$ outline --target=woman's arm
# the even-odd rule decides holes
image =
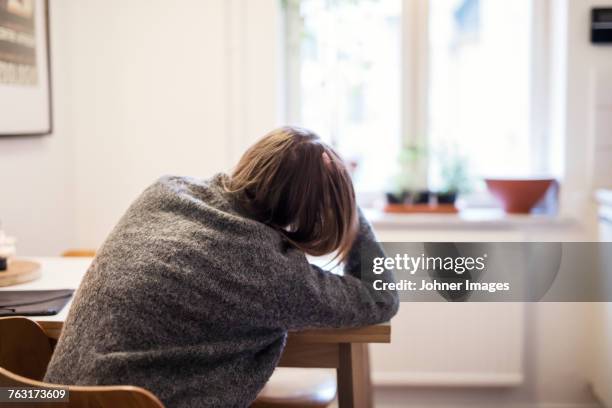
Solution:
[[[370,225],[359,210],[359,234],[351,250],[344,269],[345,276],[335,275],[316,266],[308,264],[300,251],[291,250],[287,260],[294,265],[283,265],[289,273],[274,284],[278,305],[278,320],[282,327],[291,330],[318,327],[355,327],[379,323],[387,321],[396,314],[399,304],[396,291],[376,291],[372,284],[376,279],[385,282],[394,282],[393,272],[387,270],[377,275],[372,272],[372,257],[384,257],[384,252],[376,240]]]

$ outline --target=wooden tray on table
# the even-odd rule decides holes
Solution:
[[[28,282],[38,279],[41,275],[41,265],[37,262],[22,260],[14,260],[9,262],[8,269],[4,271],[0,271],[0,287],[10,286]]]

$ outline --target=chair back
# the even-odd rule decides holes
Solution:
[[[68,249],[61,254],[62,257],[93,257],[96,255],[96,251],[93,249]]]
[[[67,386],[51,384],[42,382],[53,351],[52,342],[42,327],[35,322],[25,317],[2,317],[0,321],[0,387],[28,387],[54,389],[67,389],[69,393],[69,402],[63,402],[35,403],[36,408],[113,408],[117,407],[128,408],[165,408],[158,398],[150,392],[142,388],[133,386]],[[1,407],[25,408],[24,402],[12,404],[2,402]]]
[[[19,375],[36,380],[42,380],[44,376],[53,351],[52,343],[41,326],[29,319],[22,317],[2,317],[0,320],[0,367]]]
[[[68,402],[36,402],[35,408],[115,408],[119,407],[124,408],[164,408],[163,404],[150,392],[140,387],[128,386],[65,386],[46,383],[29,379],[10,372],[3,368],[0,368],[0,387],[21,388],[29,387],[38,389],[42,388],[47,389],[61,389],[68,390]],[[22,408],[25,406],[22,402],[11,404],[3,402],[2,407],[9,407]]]

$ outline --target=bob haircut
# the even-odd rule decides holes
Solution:
[[[246,215],[278,230],[296,247],[308,254],[318,256],[337,251],[336,259],[345,261],[357,234],[357,210],[353,185],[346,165],[335,151],[310,130],[294,127],[282,127],[269,133],[247,150],[239,161],[225,187],[232,195]]]

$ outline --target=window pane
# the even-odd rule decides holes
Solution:
[[[432,185],[439,186],[444,184],[440,176],[444,169],[444,155],[451,154],[466,157],[471,174],[478,177],[495,176],[527,176],[532,173],[530,143],[530,54],[531,0],[430,0],[429,5],[429,68],[429,143],[431,156],[429,177]]]
[[[290,102],[298,105],[298,117],[294,121],[317,132],[327,141],[335,146],[345,158],[357,164],[357,170],[354,177],[356,188],[362,191],[380,191],[396,170],[396,158],[393,154],[400,147],[401,66],[401,0],[302,0],[294,4],[301,18],[301,35],[299,39],[299,86],[298,95],[290,95]]]

